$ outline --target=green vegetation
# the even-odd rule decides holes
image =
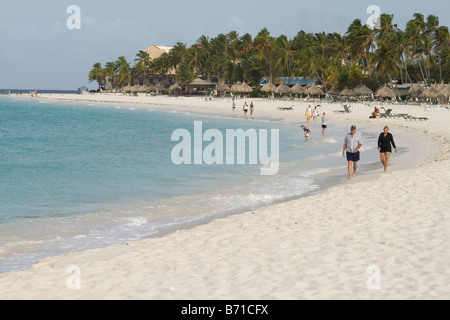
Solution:
[[[362,83],[374,90],[385,84],[396,80],[400,83],[410,83],[421,82],[428,83],[450,81],[450,40],[448,27],[439,25],[439,18],[431,15],[426,18],[417,12],[402,31],[394,22],[394,15],[381,14],[379,29],[372,29],[365,25],[358,19],[354,20],[344,35],[337,33],[308,33],[301,31],[291,40],[285,36],[273,37],[267,29],[261,30],[253,40],[251,34],[239,35],[235,30],[211,39],[202,35],[196,43],[189,47],[182,43],[177,43],[171,51],[152,61],[146,51],[141,51],[137,54],[134,67],[122,56],[115,62],[108,62],[103,69],[100,63],[96,63],[89,74],[89,80],[103,84],[106,76],[113,77],[117,86],[124,86],[130,83],[131,75],[165,75],[171,70],[176,70],[177,81],[182,85],[186,85],[196,77],[201,77],[231,84],[244,81],[252,85],[257,85],[264,77],[272,81],[277,77],[308,77],[318,79],[318,83],[325,86],[325,90],[352,88]]]

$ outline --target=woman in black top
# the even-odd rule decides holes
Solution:
[[[389,131],[389,127],[386,126],[384,129],[384,132],[380,134],[378,141],[378,148],[380,152],[380,155],[381,161],[384,166],[384,171],[387,172],[387,169],[389,165],[389,161],[391,153],[392,153],[392,149],[391,144],[394,148],[396,154],[397,152],[397,148],[393,138],[393,136]]]

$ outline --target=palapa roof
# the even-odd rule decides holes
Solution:
[[[223,83],[223,84],[218,85],[217,87],[217,91],[222,92],[228,92],[230,91],[230,87],[226,84]]]
[[[378,91],[376,95],[379,97],[388,98],[396,98],[398,95],[398,93],[394,90],[390,88],[386,85]]]
[[[355,93],[351,90],[347,88],[346,88],[340,92],[340,95],[343,96],[353,96],[354,94]]]
[[[290,90],[290,93],[295,94],[303,94],[305,93],[305,89],[299,84],[294,85]]]
[[[170,87],[169,90],[172,91],[181,91],[182,89],[182,87],[177,83],[176,83]]]
[[[354,94],[357,95],[364,96],[368,96],[373,94],[373,91],[371,89],[364,85],[360,86],[359,86],[353,90]]]
[[[248,93],[253,92],[253,88],[248,85],[249,84],[243,83],[240,87],[239,93],[240,92]]]
[[[324,92],[319,88],[314,85],[311,85],[310,88],[306,89],[305,93],[309,95],[324,95]]]
[[[188,86],[194,87],[209,86],[215,86],[215,84],[213,82],[205,80],[199,78],[195,78],[191,83],[190,82]]]
[[[338,95],[340,92],[337,88],[333,86],[328,92],[330,94],[334,95]]]
[[[290,88],[286,85],[282,84],[280,85],[276,88],[276,92],[282,94],[290,93]]]
[[[273,84],[272,83],[268,83],[264,85],[261,89],[261,91],[266,92],[276,92],[277,87]]]

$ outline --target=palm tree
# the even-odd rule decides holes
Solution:
[[[283,70],[283,74],[287,75],[290,79],[292,75],[292,70],[294,63],[295,53],[292,47],[292,42],[288,40],[286,36],[282,35],[276,41],[277,46],[276,53],[276,59],[275,68]]]
[[[99,87],[99,91],[100,91],[105,81],[105,73],[101,65],[101,63],[96,63],[93,65],[93,69],[89,72],[89,81],[91,82],[95,81],[97,82]]]
[[[275,42],[273,37],[271,37],[269,31],[265,27],[258,34],[254,41],[254,47],[258,54],[260,60],[264,60],[269,69],[269,77],[271,82],[273,82],[273,76],[272,59],[275,46]]]
[[[115,66],[117,71],[117,85],[121,86],[122,87],[128,84],[128,85],[131,84],[131,68],[129,63],[124,56],[122,56],[118,58],[119,59],[115,62]]]
[[[146,74],[150,73],[151,63],[152,62],[149,54],[147,51],[141,50],[136,56],[135,63],[136,63],[134,68],[136,72],[141,74],[143,78]]]

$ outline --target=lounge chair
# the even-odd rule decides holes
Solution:
[[[343,105],[344,110],[343,111],[341,110],[337,110],[333,112],[336,113],[342,113],[346,114],[347,113],[351,113],[351,112],[350,108],[346,105]]]
[[[278,107],[277,109],[281,111],[288,111],[293,110],[293,107],[295,106],[290,106],[292,107]]]
[[[381,118],[385,118],[392,117],[391,114],[393,110],[394,109],[387,109],[389,110],[385,111],[385,113],[380,114],[379,117]]]
[[[408,115],[409,116],[405,117],[406,120],[413,121],[411,120],[418,121],[416,120],[423,121],[428,121],[429,119],[425,117],[416,117]]]

